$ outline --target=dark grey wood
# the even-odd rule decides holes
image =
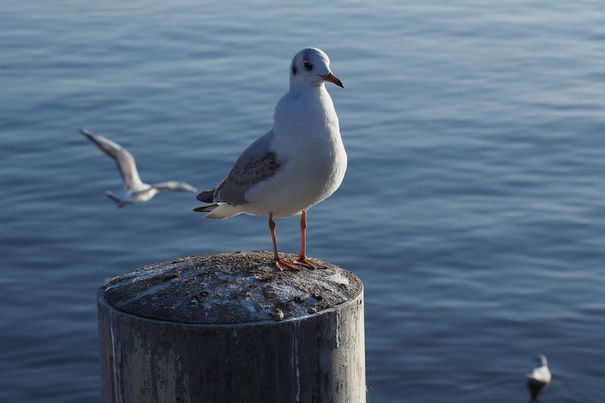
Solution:
[[[262,403],[362,403],[366,401],[365,370],[363,286],[357,276],[329,264],[327,269],[280,273],[271,267],[271,254],[263,252],[242,253],[188,258],[151,266],[112,280],[99,289],[98,300],[102,403],[185,403],[241,403],[245,402]],[[204,290],[200,299],[192,287],[198,280],[201,289],[211,282],[216,292]],[[204,310],[204,315],[186,314],[185,301],[190,310]],[[176,317],[198,323],[170,320],[172,309]],[[233,317],[242,312],[242,322]],[[147,297],[150,313],[144,310]],[[236,308],[220,307],[221,302]],[[162,299],[170,306],[162,308]],[[246,294],[246,287],[254,292]],[[137,313],[128,313],[125,308]],[[222,279],[223,284],[214,282]]]

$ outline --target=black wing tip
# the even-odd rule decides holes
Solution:
[[[201,202],[208,203],[213,203],[214,193],[214,189],[210,190],[208,190],[200,192],[196,197],[197,200]]]
[[[193,209],[194,212],[206,213],[211,212],[214,208],[218,207],[218,204],[214,204],[210,205],[200,206]]]
[[[98,135],[92,131],[92,130],[84,128],[80,128],[79,131],[81,134],[92,140],[93,139]]]

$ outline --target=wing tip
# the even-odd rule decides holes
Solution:
[[[214,204],[202,206],[193,209],[197,212],[207,213],[204,217],[206,219],[220,220],[232,217],[238,215],[242,213],[241,207],[237,206],[233,206],[227,203],[214,203]]]
[[[214,199],[214,194],[215,190],[213,189],[211,190],[206,190],[199,193],[196,197],[197,200],[201,202],[208,203],[213,203]]]
[[[215,209],[215,208],[219,206],[218,204],[211,204],[213,205],[209,205],[201,206],[193,208],[193,211],[196,212],[204,213],[208,213]]]

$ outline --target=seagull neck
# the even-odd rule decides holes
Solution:
[[[320,93],[326,91],[325,86],[323,82],[318,85],[313,85],[306,83],[300,83],[291,81],[290,84],[289,92],[293,94],[303,93],[310,92],[315,92]]]

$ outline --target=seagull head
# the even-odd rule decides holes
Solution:
[[[342,83],[339,78],[334,75],[330,69],[330,61],[327,54],[323,51],[316,48],[306,48],[297,53],[294,57],[290,69],[290,80],[291,84],[306,85],[315,87],[319,87],[327,81],[344,88]]]
[[[548,364],[546,356],[542,354],[540,354],[537,358],[536,356],[536,361],[542,366],[548,366]]]

